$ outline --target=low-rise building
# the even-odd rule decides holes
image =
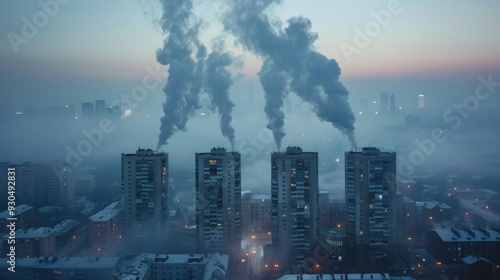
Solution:
[[[63,246],[69,241],[75,237],[74,233],[77,229],[80,224],[81,223],[77,221],[72,219],[67,219],[54,226],[54,230],[56,238],[56,247],[59,248]]]
[[[117,267],[121,259],[120,257],[42,257],[38,258],[18,258],[16,261],[15,273],[8,271],[9,265],[5,259],[0,259],[0,279],[11,280],[55,279],[62,280],[87,279],[100,280],[107,280],[111,279],[114,268]]]
[[[425,224],[429,222],[433,223],[437,222],[441,222],[445,221],[450,220],[453,214],[453,209],[448,205],[444,203],[436,201],[420,201],[416,203],[417,212],[421,224]]]
[[[133,259],[118,272],[114,279],[125,280],[159,280],[164,279],[179,280],[183,279],[200,280],[223,280],[227,279],[228,263],[228,255],[216,254],[158,254],[141,254]]]
[[[412,280],[413,278],[409,276],[391,276],[386,273],[351,273],[347,274],[292,274],[284,275],[276,280],[319,280],[317,279],[326,280],[336,280],[340,279],[351,280],[364,280],[368,279],[373,280]]]
[[[23,257],[30,258],[50,255],[55,251],[56,247],[56,237],[54,229],[46,227],[39,227],[41,228],[20,229],[16,230],[15,237],[15,241],[16,257]],[[5,234],[3,240],[3,251],[6,253],[11,244],[8,243],[9,234]]]
[[[89,218],[90,221],[88,229],[89,245],[92,249],[99,251],[102,249],[112,245],[120,239],[121,239],[120,220],[120,209],[116,208],[117,202],[115,202],[104,209],[95,214]]]
[[[11,221],[7,218],[15,218],[15,223],[17,228],[29,228],[33,227],[34,217],[34,207],[24,204],[20,205],[16,206],[14,211],[6,210],[0,213],[0,233],[6,233],[10,230],[6,227]]]
[[[498,229],[468,228],[444,228],[440,229],[433,229],[428,231],[426,237],[426,250],[439,262],[446,264],[459,264],[464,257],[471,255],[482,257],[496,264],[500,264],[500,233]]]

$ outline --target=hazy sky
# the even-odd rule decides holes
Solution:
[[[389,1],[345,1],[315,0],[307,4],[299,0],[287,0],[274,11],[283,21],[293,16],[302,15],[311,19],[314,31],[318,32],[319,38],[316,43],[318,50],[339,62],[345,76],[370,76],[412,75],[425,73],[462,72],[497,68],[500,64],[500,38],[498,34],[500,1],[394,1],[399,4],[398,13],[392,14],[389,23],[361,49],[359,54],[353,54],[349,63],[341,49],[342,42],[353,45],[357,27],[362,30],[375,19],[372,13],[387,9]],[[23,16],[33,23],[33,15],[42,9],[37,1],[23,1],[7,0],[0,3],[0,54],[3,80],[21,76],[38,79],[88,79],[107,80],[140,77],[145,65],[155,64],[155,51],[160,46],[164,37],[154,23],[160,13],[152,0],[67,1],[38,31],[34,37],[18,46],[19,52],[15,53],[8,37],[11,32],[22,36]],[[221,27],[218,20],[222,5],[206,4],[213,2],[196,0],[197,14],[205,20],[203,38],[208,46],[211,39],[220,35]],[[242,72],[248,77],[253,77],[259,68],[257,61],[246,53],[247,62]]]

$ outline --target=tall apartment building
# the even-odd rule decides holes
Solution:
[[[426,107],[425,96],[424,94],[419,94],[418,97],[418,109],[422,109]]]
[[[213,148],[210,153],[196,153],[195,157],[196,177],[195,191],[196,199],[196,221],[198,240],[198,250],[206,252],[226,252],[240,249],[241,245],[241,177],[240,154],[236,152],[228,152],[223,148]]]
[[[8,166],[16,169],[16,203],[20,204],[22,203],[32,205],[36,207],[51,205],[52,206],[68,206],[75,201],[75,190],[74,173],[69,166],[56,162],[49,164],[39,164],[28,162],[21,164],[13,164]]]
[[[389,264],[391,257],[391,247],[395,243],[396,221],[396,181],[395,177],[396,171],[396,154],[383,152],[375,148],[363,148],[361,152],[345,152],[345,198],[347,209],[347,224],[346,229],[349,260],[360,267],[381,268]]]
[[[122,154],[121,158],[122,170],[122,210],[121,214],[122,220],[122,228],[125,237],[133,237],[146,238],[161,232],[166,225],[168,214],[167,196],[168,176],[168,155],[165,153],[156,153],[150,149],[139,149],[133,154]]]
[[[303,152],[301,148],[297,147],[288,147],[285,152],[274,152],[271,156],[271,189],[272,211],[272,245],[273,249],[283,255],[292,258],[287,261],[302,261],[307,253],[311,250],[311,244],[317,239],[318,201],[318,154],[315,152]]]

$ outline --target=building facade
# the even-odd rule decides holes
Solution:
[[[44,227],[39,228],[21,229],[16,230],[15,235],[15,250],[16,258],[30,258],[51,255],[56,249],[56,237],[55,232],[52,228]],[[9,253],[10,248],[13,244],[9,242],[9,234],[5,234],[3,238],[3,250],[5,254]]]
[[[248,232],[267,232],[271,230],[271,199],[270,195],[264,194],[254,194],[249,191],[244,191],[242,195],[242,230]]]
[[[34,223],[34,207],[24,204],[22,204],[15,207],[14,215],[11,217],[10,212],[6,210],[0,213],[0,233],[5,233],[9,232],[9,228],[7,227],[11,222],[8,218],[16,218],[16,228],[29,228],[33,227]]]
[[[9,264],[4,259],[0,259],[0,279],[4,280],[50,280],[54,279],[61,280],[91,279],[95,280],[108,279],[113,279],[113,270],[119,267],[120,261],[124,258],[118,257],[68,257],[45,256],[36,258],[20,258],[16,259],[16,263],[15,274],[7,270]]]
[[[28,204],[37,207],[45,206],[49,205],[54,206],[68,206],[75,201],[75,183],[73,170],[67,165],[55,162],[48,164],[39,164],[30,162],[26,162],[22,164],[9,165],[16,169],[16,202]]]
[[[227,280],[229,259],[228,255],[216,254],[149,254],[145,253],[137,256],[131,260],[128,264],[122,268],[118,267],[115,269],[119,272],[114,275],[112,279],[127,280],[160,280],[164,279],[179,280],[187,279],[198,280]],[[127,263],[125,260],[121,263]]]
[[[447,227],[443,228],[428,230],[426,237],[426,249],[436,260],[445,264],[460,264],[463,258],[471,255],[484,258],[492,262],[496,265],[500,265],[500,231],[493,228],[490,229],[466,227],[460,228]]]
[[[226,252],[236,250],[240,250],[241,244],[241,159],[240,153],[234,152],[228,152],[223,148],[213,148],[210,153],[196,153],[195,158],[195,172],[196,180],[195,184],[196,208],[196,223],[198,239],[198,250],[205,252]]]
[[[121,213],[122,221],[122,228],[125,237],[134,237],[145,238],[150,237],[154,234],[160,234],[166,225],[168,214],[167,196],[168,178],[168,155],[165,153],[156,153],[149,149],[138,149],[135,154],[122,154],[121,158],[122,166],[122,209]]]
[[[396,234],[396,182],[395,178],[396,170],[396,154],[383,152],[375,148],[363,148],[361,152],[345,152],[345,198],[347,209],[347,223],[346,228],[348,252],[350,261],[360,267],[380,268],[389,265],[391,247],[395,244]]]
[[[117,242],[122,238],[121,234],[120,223],[120,209],[116,209],[116,203],[113,203],[90,217],[89,216],[90,223],[89,221],[88,229],[89,247],[97,251],[111,246]]]
[[[318,154],[315,152],[303,152],[301,148],[297,147],[288,147],[285,152],[274,152],[271,156],[271,179],[272,227],[272,245],[273,249],[290,258],[288,261],[302,261],[311,249],[311,244],[317,240],[318,204]]]

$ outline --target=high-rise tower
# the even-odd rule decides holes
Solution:
[[[396,195],[396,183],[395,179],[396,169],[396,154],[383,152],[375,148],[363,148],[361,152],[345,152],[345,198],[347,209],[347,225],[346,229],[348,250],[351,254],[350,261],[356,263],[359,267],[380,268],[387,266],[391,258],[391,246],[395,243],[396,211],[395,207]]]
[[[234,252],[240,249],[241,245],[241,179],[240,154],[236,152],[228,152],[223,148],[213,148],[210,153],[196,153],[195,157],[196,163],[196,181],[195,185],[196,201],[196,221],[198,240],[198,250],[206,252]]]
[[[419,94],[418,97],[418,109],[422,109],[426,107],[425,99],[425,95],[423,94]]]
[[[150,149],[138,149],[135,154],[122,154],[121,158],[122,166],[122,220],[123,230],[125,237],[131,237],[146,238],[162,232],[166,225],[168,214],[167,196],[168,174],[168,155],[165,153],[156,153]]]
[[[271,156],[271,177],[272,229],[272,243],[273,249],[278,251],[283,255],[291,257],[290,261],[302,261],[311,248],[311,244],[317,239],[318,201],[318,154],[315,152],[303,152],[301,148],[297,147],[288,147],[285,152],[274,152]]]

